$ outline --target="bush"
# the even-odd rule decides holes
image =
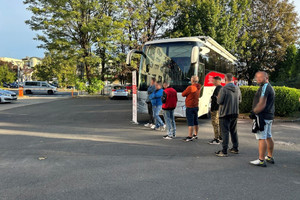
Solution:
[[[101,91],[104,87],[104,82],[95,78],[92,78],[90,83],[88,84],[84,81],[80,81],[79,78],[76,82],[76,88],[81,91],[86,91],[90,94],[96,94],[96,93]]]
[[[275,115],[278,116],[287,116],[299,110],[300,108],[299,97],[300,99],[300,91],[299,89],[284,87],[275,86],[274,88],[275,92]],[[240,105],[240,112],[243,113],[249,113],[252,109],[252,104],[254,96],[259,87],[255,86],[241,86],[241,91],[243,99],[242,103]]]
[[[90,94],[95,94],[99,92],[103,89],[105,84],[104,83],[104,82],[95,78],[93,78],[92,80],[91,78],[91,83],[86,87],[86,91]]]

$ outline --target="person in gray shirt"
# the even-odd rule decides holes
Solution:
[[[148,123],[143,126],[148,127],[150,128],[156,125],[154,125],[154,120],[151,101],[149,98],[150,95],[156,90],[155,88],[156,78],[152,77],[154,78],[151,78],[150,86],[148,87],[147,92],[147,96],[148,94],[146,102],[148,107],[149,121]]]
[[[220,105],[219,110],[219,119],[222,138],[223,140],[222,145],[223,149],[219,151],[215,152],[217,157],[228,157],[227,153],[229,140],[229,133],[230,133],[233,146],[230,150],[231,153],[238,154],[239,151],[238,148],[239,147],[237,129],[237,123],[239,112],[239,104],[241,101],[241,93],[239,87],[234,84],[233,77],[232,73],[225,74],[225,80],[226,84],[221,90],[218,97],[217,102]]]

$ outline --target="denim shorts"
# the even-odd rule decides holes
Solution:
[[[265,123],[264,130],[265,131],[261,131],[256,134],[254,135],[256,135],[256,139],[259,140],[263,140],[268,138],[272,138],[271,128],[272,126],[273,120],[264,120],[266,124]]]
[[[198,121],[198,114],[199,108],[197,107],[193,108],[186,108],[186,116],[188,124],[188,126],[195,126],[199,124]]]

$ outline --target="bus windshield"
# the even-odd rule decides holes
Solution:
[[[152,77],[155,77],[157,81],[166,81],[170,82],[171,86],[179,92],[181,92],[189,85],[191,76],[195,75],[195,69],[194,65],[191,65],[191,59],[192,47],[199,45],[195,42],[173,42],[169,43],[162,43],[147,45],[144,48],[144,53],[146,54],[146,58],[142,57],[139,73],[139,91],[146,91]]]

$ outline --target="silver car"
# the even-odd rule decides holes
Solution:
[[[12,102],[17,100],[17,96],[15,92],[13,92],[5,90],[0,90],[0,103]]]
[[[125,86],[112,86],[110,91],[109,96],[112,99],[118,97],[128,98],[128,91]]]

